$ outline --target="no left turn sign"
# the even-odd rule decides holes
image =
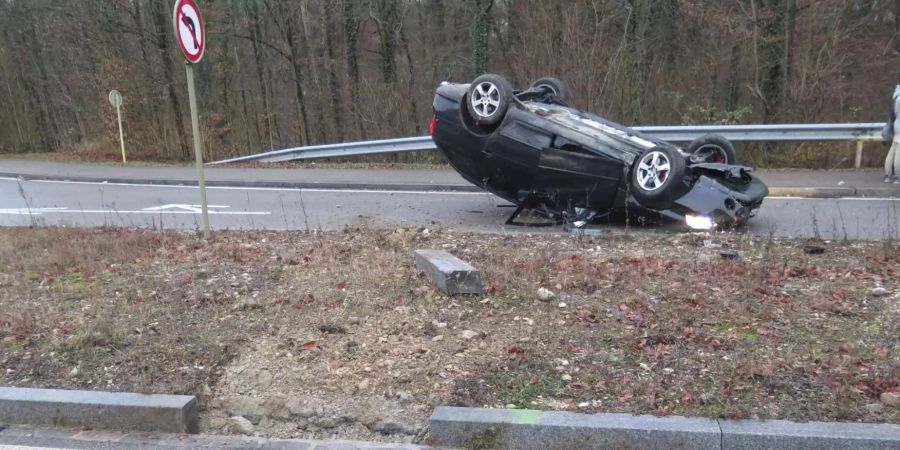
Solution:
[[[203,55],[205,46],[205,33],[199,9],[195,0],[177,0],[175,6],[173,14],[175,33],[181,48],[187,60],[191,63],[195,63],[199,62]]]

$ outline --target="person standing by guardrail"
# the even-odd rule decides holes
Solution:
[[[891,183],[900,184],[900,85],[896,85],[895,90],[892,96],[892,108],[890,116],[890,121],[886,123],[881,135],[886,143],[890,142],[890,148],[885,161],[885,172],[884,183]]]

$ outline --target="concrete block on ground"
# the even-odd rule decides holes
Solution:
[[[125,393],[46,389],[0,387],[0,423],[38,425],[65,427],[88,427],[101,430],[156,431],[176,433],[196,433],[199,426],[198,404],[195,396]]]
[[[851,423],[843,422],[830,423],[826,422],[795,422],[779,420],[720,420],[723,449],[735,450],[782,449],[811,450],[849,449],[865,450],[900,449],[900,425],[894,424]]]
[[[582,414],[567,412],[502,409],[463,408],[442,406],[435,409],[430,419],[429,434],[430,444],[441,447],[489,448],[528,450],[577,449],[618,449],[622,448],[657,449],[721,449],[721,436],[719,426],[715,420],[706,418],[668,417],[622,414]]]
[[[436,250],[416,250],[414,254],[417,269],[424,272],[428,278],[444,292],[449,295],[464,294],[479,294],[483,292],[480,274],[472,265],[444,251]]]

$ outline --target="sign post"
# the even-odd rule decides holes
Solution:
[[[116,108],[117,112],[118,125],[120,142],[122,157],[123,164],[127,164],[124,143],[122,121],[121,107],[122,103],[122,97],[121,93],[117,90],[112,90],[109,94],[109,103]]]
[[[205,238],[209,238],[210,234],[203,163],[202,144],[200,136],[193,68],[193,64],[198,63],[202,58],[205,47],[205,32],[200,12],[195,0],[176,0],[173,17],[175,33],[181,49],[186,59],[185,63],[192,125],[193,144],[195,153],[195,160],[198,176],[198,183],[202,213],[202,225]]]

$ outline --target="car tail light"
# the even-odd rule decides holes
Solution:
[[[430,121],[429,128],[429,135],[434,135],[436,128],[437,123],[437,119],[434,115]]]

